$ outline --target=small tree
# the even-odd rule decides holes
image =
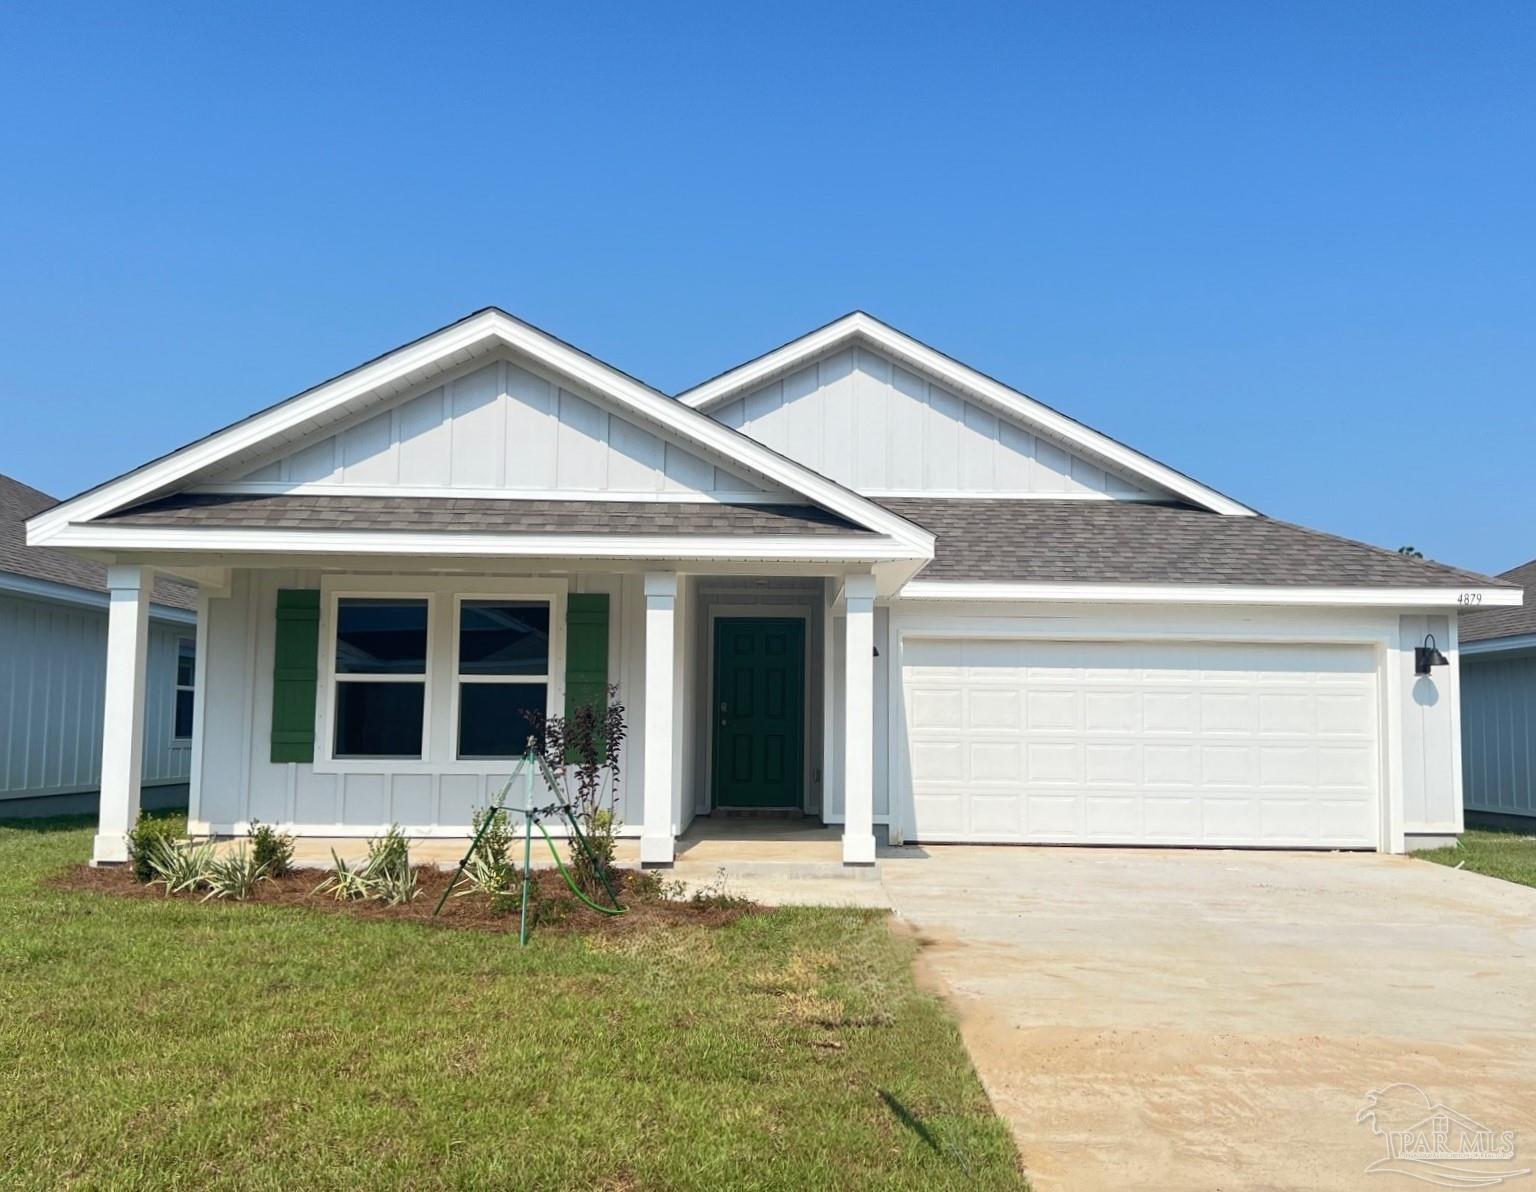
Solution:
[[[602,704],[595,702],[579,705],[568,717],[549,716],[536,712],[527,714],[535,733],[534,746],[562,788],[561,793],[574,812],[580,830],[585,835],[593,856],[588,858],[579,847],[573,847],[571,871],[579,887],[595,897],[614,876],[616,801],[620,783],[620,750],[627,733],[625,710],[615,685],[608,686]]]

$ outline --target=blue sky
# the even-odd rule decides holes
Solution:
[[[1274,516],[1492,571],[1536,555],[1536,4],[1308,4],[691,5],[4,5],[0,29],[0,470],[64,496],[484,305],[499,304],[664,389],[675,391],[857,306]]]

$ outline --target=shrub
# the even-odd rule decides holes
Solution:
[[[342,860],[333,849],[332,854],[334,869],[315,889],[315,894],[331,892],[338,901],[371,897],[372,887],[367,874],[367,863],[353,865]]]
[[[408,867],[409,863],[408,853],[409,841],[402,833],[397,825],[392,825],[385,835],[367,842],[368,856],[366,866],[371,873],[379,873]]]
[[[253,819],[250,825],[250,840],[255,860],[269,877],[280,877],[291,871],[294,842],[292,836],[278,833],[275,828]]]
[[[203,901],[213,898],[245,900],[254,892],[260,881],[267,880],[267,873],[257,862],[254,854],[244,843],[222,857],[212,860],[202,877],[209,890]]]
[[[128,832],[126,840],[130,866],[136,879],[145,884],[155,879],[155,872],[149,861],[150,849],[154,842],[172,840],[181,835],[183,828],[180,816],[158,816],[141,812],[133,828]]]
[[[618,687],[609,686],[605,705],[584,704],[567,717],[546,717],[535,713],[528,716],[535,730],[535,745],[543,767],[557,793],[570,809],[594,856],[587,857],[573,839],[571,871],[574,879],[587,895],[597,897],[616,877],[614,858],[616,819],[615,804],[620,781],[619,752],[627,733],[625,706],[617,699]]]
[[[196,844],[178,842],[166,837],[151,839],[145,847],[145,860],[153,874],[151,881],[164,884],[167,896],[194,890],[204,883],[210,870],[217,860],[213,843]]]

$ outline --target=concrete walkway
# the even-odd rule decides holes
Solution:
[[[1430,1186],[1402,1175],[1365,1172],[1386,1155],[1386,1140],[1356,1120],[1368,1093],[1403,1081],[1496,1131],[1517,1131],[1517,1161],[1467,1166],[1509,1170],[1536,1166],[1536,890],[1407,858],[1356,854],[936,847],[922,864],[886,862],[882,881],[896,912],[928,941],[922,961],[949,995],[980,1073],[999,1111],[1011,1122],[1037,1191],[1109,1189],[1386,1189]],[[1381,1118],[1411,1126],[1415,1097],[1398,1089],[1383,1097]],[[1502,1186],[1536,1186],[1533,1175]]]

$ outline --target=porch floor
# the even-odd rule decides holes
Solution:
[[[789,818],[740,816],[718,813],[696,816],[675,843],[677,863],[703,864],[751,861],[807,863],[826,862],[841,864],[842,830],[840,826],[826,826],[814,817]]]

